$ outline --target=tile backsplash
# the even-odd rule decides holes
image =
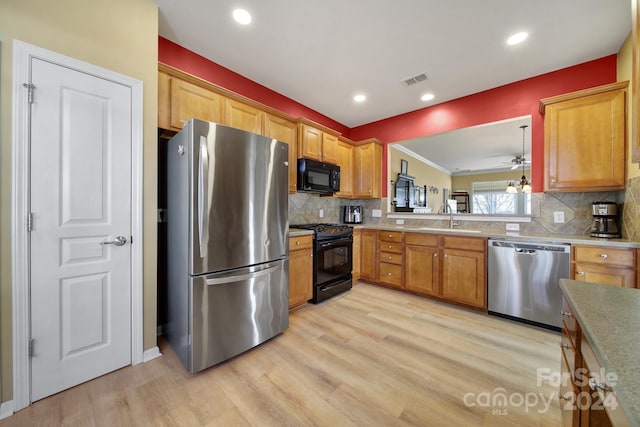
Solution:
[[[636,241],[640,240],[640,177],[628,181],[627,190],[604,192],[562,193],[532,193],[532,221],[520,223],[520,234],[558,234],[575,235],[588,234],[593,220],[591,213],[591,204],[595,201],[614,201],[618,204],[622,213],[621,228],[624,238]],[[321,197],[317,194],[299,193],[289,195],[289,214],[290,224],[314,223],[318,222],[337,223],[341,222],[340,207],[346,205],[362,205],[364,212],[364,224],[383,224],[396,225],[396,219],[386,217],[387,199],[359,200],[339,199],[331,197]],[[505,230],[505,222],[487,221],[459,221],[459,227],[501,232]],[[447,220],[404,219],[404,225],[447,227]],[[554,223],[554,212],[563,212],[565,223]],[[373,209],[380,209],[383,217],[377,218],[371,217]],[[322,209],[323,217],[319,216]]]

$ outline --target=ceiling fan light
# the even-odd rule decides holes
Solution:
[[[531,193],[531,185],[527,182],[526,184],[522,186],[522,192],[525,193]]]
[[[517,193],[517,190],[513,182],[508,182],[507,189],[506,187],[506,192],[511,194],[516,193]]]

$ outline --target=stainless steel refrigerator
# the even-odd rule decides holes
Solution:
[[[192,119],[167,143],[167,321],[164,332],[168,341],[188,371],[195,372],[229,359],[279,334],[288,327],[288,145],[273,139],[213,123]]]

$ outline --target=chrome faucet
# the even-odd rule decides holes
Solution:
[[[449,213],[449,229],[453,229],[455,226],[460,225],[456,222],[454,222],[453,215],[453,209],[450,207],[452,206],[447,205],[447,209]]]

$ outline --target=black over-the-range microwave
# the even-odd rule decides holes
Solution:
[[[300,191],[306,191],[320,193],[332,193],[340,191],[340,167],[336,165],[325,163],[310,159],[304,158],[299,158],[297,162],[297,189]]]

